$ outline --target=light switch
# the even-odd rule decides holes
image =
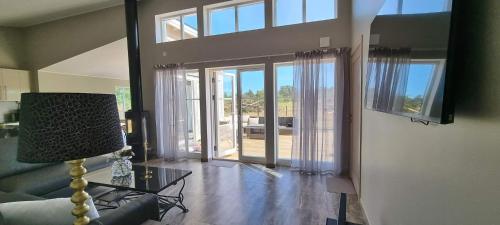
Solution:
[[[330,47],[330,37],[321,37],[320,40],[320,46],[321,48],[326,47]]]

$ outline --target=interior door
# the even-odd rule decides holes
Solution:
[[[351,94],[353,102],[352,101],[351,108],[352,117],[351,122],[351,152],[350,175],[355,188],[359,198],[360,197],[361,191],[361,161],[362,115],[362,97],[363,89],[362,54],[362,45],[363,41],[361,37],[361,42],[355,49],[352,54],[351,59],[351,67],[352,75],[350,85]]]

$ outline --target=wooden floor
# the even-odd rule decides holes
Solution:
[[[165,217],[162,222],[148,221],[142,225],[179,225],[183,224],[188,225],[325,225],[327,217],[337,218],[339,203],[339,194],[327,192],[325,182],[327,175],[302,175],[286,167],[273,169],[268,169],[260,165],[236,163],[235,167],[219,167],[209,163],[202,163],[197,160],[187,160],[180,162],[165,162],[161,160],[155,160],[149,164],[154,166],[192,170],[193,174],[187,178],[184,192],[185,196],[185,204],[190,211],[185,213],[178,209],[172,209]],[[349,195],[348,200],[348,221],[362,224],[361,212],[356,195]],[[175,188],[165,190],[162,194],[174,193]]]

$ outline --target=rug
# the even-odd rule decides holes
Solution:
[[[221,160],[213,160],[209,162],[206,163],[210,166],[214,166],[219,167],[231,168],[233,167],[238,163],[234,162]]]
[[[354,187],[350,179],[349,178],[341,177],[327,177],[326,180],[327,191],[331,193],[339,193],[356,194],[355,188]]]

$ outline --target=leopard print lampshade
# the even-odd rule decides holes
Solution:
[[[57,162],[88,158],[120,150],[124,145],[115,95],[107,94],[63,93],[22,93],[21,102],[18,151],[17,160],[23,162],[36,163]]]

